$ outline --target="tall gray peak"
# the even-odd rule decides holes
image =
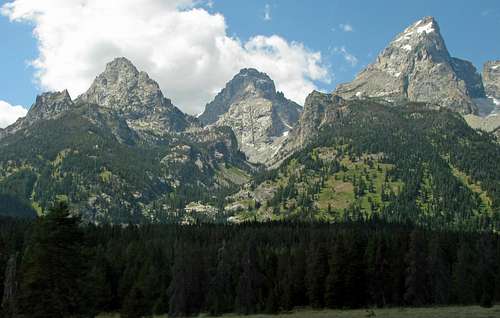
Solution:
[[[118,110],[125,112],[151,112],[158,108],[163,107],[166,102],[158,84],[149,77],[147,73],[138,71],[136,67],[126,58],[122,57],[115,59],[107,64],[105,70],[94,81],[89,89],[83,94],[78,99],[83,101]]]
[[[26,119],[30,123],[34,122],[38,120],[55,118],[57,116],[61,113],[68,110],[74,106],[73,102],[67,90],[64,90],[59,92],[47,92],[37,96],[35,103],[32,106],[27,114]]]
[[[484,64],[483,71],[483,78],[486,94],[490,97],[496,99],[500,107],[500,60],[495,61],[489,61]]]
[[[230,80],[222,91],[217,95],[213,101],[207,104],[204,112],[199,118],[204,125],[227,126],[232,128],[237,138],[240,149],[247,155],[249,161],[257,163],[266,163],[278,151],[289,132],[299,119],[301,108],[296,102],[286,99],[282,92],[277,92],[274,83],[267,74],[258,71],[251,69],[243,69]]]
[[[239,71],[216,96],[213,101],[207,104],[204,111],[199,117],[200,121],[205,125],[216,123],[219,117],[228,111],[231,105],[246,98],[259,96],[272,99],[276,93],[276,91],[274,83],[268,75],[251,68],[244,68]]]
[[[433,17],[426,17],[411,25],[395,37],[393,41],[379,54],[375,62],[362,71],[351,83],[339,85],[335,93],[349,99],[363,96],[370,97],[378,97],[391,100],[404,98],[408,100],[435,103],[465,114],[477,112],[477,108],[471,98],[484,96],[480,77],[471,63],[450,56],[440,32],[439,26]]]
[[[120,113],[127,122],[131,128],[138,132],[144,131],[161,135],[167,132],[175,132],[182,131],[195,124],[194,119],[183,113],[171,103],[171,100],[164,97],[157,82],[151,79],[146,72],[140,71],[126,58],[121,57],[115,59],[106,65],[104,72],[97,76],[89,89],[83,94],[78,97],[78,102],[96,104],[105,109],[109,109]]]

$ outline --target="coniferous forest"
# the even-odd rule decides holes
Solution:
[[[195,224],[191,225],[161,224],[119,226],[82,224],[77,216],[72,218],[65,203],[56,203],[47,216],[34,221],[6,218],[0,220],[0,290],[4,291],[2,304],[3,318],[17,314],[22,317],[91,317],[102,312],[120,312],[123,317],[137,317],[167,313],[171,316],[188,316],[203,312],[215,316],[230,312],[244,314],[285,312],[297,307],[326,308],[350,308],[463,304],[479,304],[487,307],[500,300],[500,240],[497,235],[487,232],[458,232],[451,230],[433,230],[405,224],[388,224],[376,219],[361,223],[352,221],[339,224],[270,222],[234,225],[222,224]]]

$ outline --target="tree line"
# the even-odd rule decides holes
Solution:
[[[369,222],[349,222],[336,224],[279,222],[266,223],[178,225],[174,224],[128,225],[83,225],[78,218],[71,215],[66,205],[59,202],[47,216],[34,221],[0,218],[0,289],[3,293],[2,308],[4,317],[92,317],[101,312],[120,312],[123,317],[139,317],[157,314],[176,316],[194,315],[205,312],[215,316],[231,312],[243,314],[285,312],[302,305],[317,308],[349,308],[462,304],[478,304],[489,306],[500,299],[500,242],[497,233],[426,229],[410,225],[387,223],[374,219]]]

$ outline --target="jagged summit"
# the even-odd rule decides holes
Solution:
[[[30,108],[26,116],[18,119],[15,123],[7,127],[0,132],[0,138],[28,127],[41,120],[47,120],[56,118],[63,113],[73,108],[74,104],[67,90],[56,92],[45,92],[37,96],[34,104]]]
[[[391,100],[403,98],[408,100],[434,103],[466,114],[476,112],[477,108],[472,99],[485,96],[480,76],[470,62],[451,57],[447,49],[438,24],[433,17],[425,17],[411,25],[393,39],[389,44],[378,56],[375,62],[362,71],[351,83],[339,85],[335,92],[345,98],[368,97],[378,97]]]
[[[35,102],[30,109],[26,117],[28,121],[33,121],[42,119],[46,119],[54,117],[63,112],[67,110],[73,106],[73,102],[67,90],[65,90],[58,92],[46,92],[38,95]]]
[[[90,88],[83,94],[78,99],[82,101],[120,110],[136,111],[140,108],[152,110],[165,104],[164,98],[159,86],[156,82],[149,77],[147,73],[138,70],[127,58],[121,57],[115,59],[107,64],[103,73],[96,77]]]
[[[96,77],[89,89],[76,100],[80,103],[95,104],[100,106],[104,109],[109,109],[119,113],[122,118],[126,120],[128,125],[136,131],[146,131],[161,135],[168,132],[178,131],[182,131],[194,124],[194,120],[189,116],[183,113],[176,107],[172,103],[170,99],[165,98],[157,82],[151,79],[147,73],[139,70],[127,58],[119,57],[108,63],[102,73]]]
[[[213,101],[207,104],[204,112],[199,117],[200,121],[205,125],[216,123],[220,116],[228,111],[231,105],[240,100],[253,96],[253,97],[262,96],[266,98],[273,98],[276,93],[275,85],[271,78],[265,73],[259,71],[253,68],[243,68],[232,78],[215,98]]]
[[[273,156],[280,147],[282,142],[286,137],[289,131],[299,119],[301,107],[293,101],[286,99],[282,93],[276,91],[275,84],[268,75],[252,68],[244,68],[237,73],[226,85],[213,101],[207,104],[205,110],[199,117],[200,121],[205,125],[228,126],[232,128],[236,135],[240,149],[246,154],[250,161],[254,162],[265,163]]]

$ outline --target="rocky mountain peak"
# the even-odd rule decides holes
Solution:
[[[410,48],[411,44],[416,45],[420,43],[428,43],[427,48],[435,49],[446,54],[447,52],[444,41],[441,35],[439,25],[433,17],[426,17],[417,21],[408,27],[393,40],[390,44],[390,46],[401,47],[407,51],[413,50],[417,48],[416,46]]]
[[[73,106],[73,102],[67,90],[65,90],[58,92],[46,92],[38,95],[35,102],[30,109],[26,117],[26,121],[32,122],[43,119],[50,119],[55,117],[61,113],[69,109]]]
[[[409,26],[392,40],[389,44],[378,56],[375,62],[362,71],[351,83],[339,85],[335,92],[345,98],[368,97],[376,97],[390,100],[399,99],[434,103],[466,114],[477,112],[477,107],[471,99],[484,96],[484,92],[480,76],[470,62],[451,57],[441,35],[439,25],[433,17],[425,17]]]
[[[180,132],[196,124],[194,119],[185,114],[172,104],[170,100],[164,97],[157,82],[151,79],[147,73],[139,70],[133,65],[131,61],[123,57],[119,57],[108,63],[102,73],[96,77],[89,89],[77,99],[79,103],[95,104],[100,106],[100,111],[111,111],[118,114],[132,129],[147,139],[151,139],[151,135],[160,136],[170,132]]]
[[[137,112],[141,113],[146,112],[153,112],[166,104],[163,95],[158,84],[149,77],[147,73],[140,71],[126,58],[122,57],[115,59],[107,64],[103,73],[96,77],[90,88],[83,94],[78,99],[82,101],[125,112]]]
[[[67,90],[65,90],[58,92],[46,92],[36,97],[36,100],[29,110],[26,116],[18,119],[17,121],[0,132],[0,139],[7,135],[12,134],[22,129],[29,127],[33,124],[41,120],[47,120],[54,119],[64,112],[74,107],[74,104]]]
[[[496,60],[494,61],[489,61],[484,64],[483,71],[483,78],[485,89],[487,95],[495,100],[497,105],[500,106],[500,60]]]
[[[264,163],[268,161],[278,149],[290,130],[300,118],[301,107],[293,101],[286,99],[282,93],[276,91],[275,84],[268,75],[252,68],[246,68],[239,71],[226,85],[213,101],[207,104],[205,110],[199,117],[200,121],[205,125],[228,126],[232,128],[237,138],[240,149],[246,154],[250,161]]]
[[[253,68],[244,68],[234,77],[232,83],[235,91],[242,90],[242,93],[254,94],[271,95],[276,93],[275,85],[271,78],[265,73],[259,71]]]
[[[211,103],[207,104],[204,112],[199,117],[200,121],[205,125],[207,125],[215,123],[221,115],[227,112],[232,104],[247,98],[253,98],[261,96],[265,98],[274,99],[276,94],[276,91],[274,83],[268,75],[253,68],[243,68],[227,83],[225,87],[215,98]]]

